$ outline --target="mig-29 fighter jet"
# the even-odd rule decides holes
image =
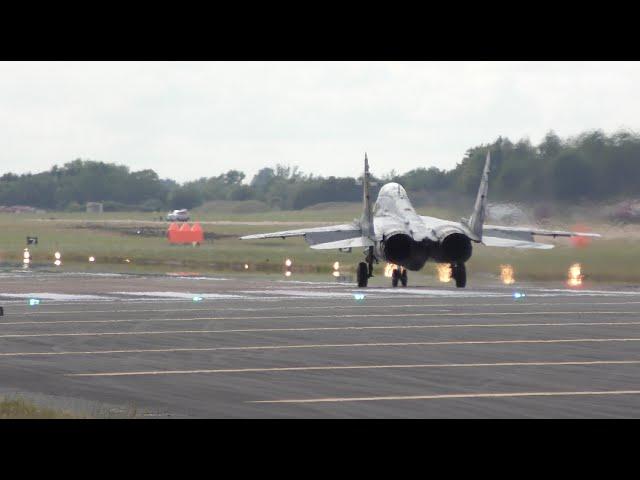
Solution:
[[[349,224],[337,225],[243,236],[241,240],[303,236],[313,249],[346,249],[365,247],[365,261],[358,264],[357,279],[358,287],[367,287],[369,277],[373,277],[373,264],[382,260],[396,265],[392,278],[392,286],[397,286],[399,280],[403,286],[407,286],[407,270],[418,271],[429,261],[450,264],[452,276],[458,288],[466,287],[466,263],[471,257],[473,243],[496,247],[508,247],[526,249],[551,249],[554,245],[535,242],[533,236],[570,237],[574,236],[599,237],[599,234],[535,229],[537,228],[484,225],[487,203],[488,182],[490,170],[490,153],[488,153],[480,182],[474,209],[469,219],[463,219],[459,222],[418,215],[412,205],[405,190],[400,184],[393,182],[385,184],[380,190],[376,202],[372,207],[370,196],[370,177],[368,160],[366,154],[363,181],[363,212],[361,218]]]

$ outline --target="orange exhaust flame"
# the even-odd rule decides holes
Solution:
[[[503,284],[508,285],[515,283],[514,272],[513,267],[510,265],[500,265],[501,272],[500,276],[503,283]]]
[[[577,287],[582,285],[583,277],[584,277],[581,273],[581,264],[577,263],[570,266],[568,273],[568,278],[567,282],[568,286],[573,287]]]
[[[445,283],[449,282],[451,280],[452,276],[451,266],[448,264],[438,264],[436,265],[437,271],[437,273],[439,281]]]
[[[388,262],[385,266],[384,272],[384,276],[388,278],[391,278],[393,273],[393,270],[397,268],[397,266],[393,264],[389,263]]]

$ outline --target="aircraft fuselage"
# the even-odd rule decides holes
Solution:
[[[403,187],[397,183],[388,183],[381,188],[374,206],[374,217],[375,241],[374,254],[378,258],[414,271],[421,270],[427,261],[442,263],[464,263],[471,257],[472,251],[471,241],[467,235],[456,226],[444,224],[433,228],[428,227],[414,209]]]

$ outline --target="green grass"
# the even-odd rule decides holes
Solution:
[[[0,398],[0,419],[60,419],[83,418],[68,411],[39,406],[21,397],[16,397],[12,398]]]
[[[195,219],[230,220],[238,222],[292,222],[291,225],[233,225],[203,224],[204,231],[223,237],[205,243],[199,247],[170,245],[164,237],[130,235],[114,229],[113,221],[131,220],[130,226],[143,226],[142,221],[153,220],[153,215],[137,212],[124,212],[97,214],[52,212],[41,215],[34,214],[22,215],[0,214],[0,263],[7,267],[21,267],[25,236],[39,236],[39,244],[30,247],[33,265],[54,270],[53,255],[56,250],[62,252],[63,270],[127,272],[133,273],[183,271],[206,273],[244,271],[244,263],[249,265],[249,273],[261,272],[280,273],[286,258],[293,258],[295,273],[328,274],[334,261],[340,261],[344,273],[353,273],[363,254],[358,248],[351,253],[312,250],[301,238],[243,241],[237,239],[241,235],[304,227],[294,222],[335,223],[348,221],[359,215],[360,204],[342,204],[334,207],[287,212],[228,213],[231,207],[222,205],[218,217],[211,210],[201,218],[198,214]],[[469,275],[482,274],[498,275],[500,264],[508,263],[514,267],[517,280],[564,280],[570,265],[576,262],[583,264],[583,272],[590,280],[605,282],[640,282],[640,243],[635,238],[621,239],[595,239],[587,248],[573,248],[566,239],[558,239],[554,250],[522,250],[476,246],[468,267]],[[453,219],[457,218],[448,211],[420,209],[422,213]],[[433,276],[433,267],[427,267],[424,275]],[[96,256],[96,263],[90,264],[87,260],[89,256]],[[156,227],[165,228],[168,223],[158,223]]]

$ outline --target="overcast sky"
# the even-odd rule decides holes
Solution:
[[[450,169],[463,158],[465,149],[506,136],[515,141],[526,136],[536,144],[551,128],[563,138],[590,129],[603,129],[607,134],[621,128],[640,130],[640,62],[177,62],[0,62],[0,172],[36,172],[79,158],[124,164],[135,170],[150,168],[179,181],[217,175],[231,169],[243,170],[250,179],[260,168],[280,163],[299,166],[304,173],[353,177],[361,173],[363,154],[367,152],[375,174],[433,166]]]

